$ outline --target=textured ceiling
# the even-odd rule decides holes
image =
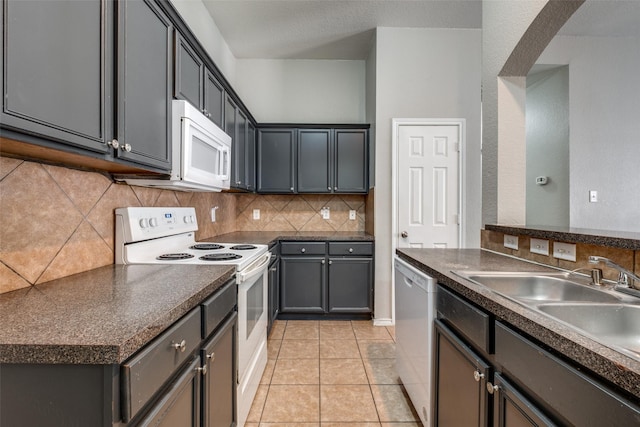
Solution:
[[[406,1],[384,0],[209,0],[202,0],[236,58],[317,59],[366,59],[375,27],[454,28],[481,28],[481,0],[412,0]]]
[[[375,27],[454,28],[481,28],[482,16],[482,0],[247,0],[202,0],[236,58],[313,59],[366,59]],[[613,36],[640,37],[640,0],[587,0],[558,33],[563,35],[586,36]]]

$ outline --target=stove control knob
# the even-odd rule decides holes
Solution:
[[[190,216],[184,216],[183,219],[184,223],[187,224],[191,222],[190,220]]]
[[[148,225],[148,220],[147,218],[143,218],[139,220],[139,224],[142,229],[147,228],[149,224]]]
[[[157,218],[150,218],[149,220],[149,224],[151,227],[155,227],[158,226],[158,222]]]
[[[195,223],[196,221],[195,217],[192,215],[190,217],[190,223]]]

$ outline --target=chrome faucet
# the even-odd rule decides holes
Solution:
[[[599,256],[589,256],[588,260],[590,264],[597,264],[602,261],[606,265],[615,269],[619,272],[617,284],[621,287],[629,287],[633,289],[640,290],[640,277],[628,270],[617,264],[611,260],[607,258]]]

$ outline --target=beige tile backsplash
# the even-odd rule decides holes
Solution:
[[[3,222],[0,232],[0,294],[110,264],[114,263],[114,208],[130,206],[195,206],[200,228],[195,236],[199,240],[238,230],[295,231],[365,231],[365,196],[299,195],[266,195],[223,193],[189,193],[130,186],[113,182],[110,177],[99,173],[82,171],[4,157],[0,157],[0,212]],[[328,221],[321,218],[319,209],[324,206],[330,207],[331,217]],[[218,206],[215,224],[209,220],[211,207]],[[253,209],[261,209],[261,220],[252,220]],[[356,221],[348,220],[349,208],[357,211]]]

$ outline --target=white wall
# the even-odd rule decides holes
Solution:
[[[466,198],[463,202],[465,206],[467,233],[464,237],[467,247],[478,247],[481,227],[481,158],[480,153],[481,125],[480,92],[481,70],[481,30],[387,28],[378,28],[376,39],[376,132],[375,145],[376,149],[375,216],[376,254],[375,312],[376,320],[391,319],[392,308],[391,304],[392,286],[391,279],[392,251],[391,158],[392,118],[466,118]]]
[[[333,123],[365,123],[365,61],[359,60],[282,60],[260,59],[237,59],[236,90],[258,122]]]
[[[591,37],[563,37],[557,36],[542,54],[538,63],[569,64],[570,108],[570,147],[571,194],[570,223],[572,227],[613,230],[640,231],[640,121],[638,115],[640,111],[640,81],[637,74],[640,67],[639,38]],[[589,190],[598,190],[599,203],[589,203]]]
[[[235,89],[236,65],[236,59],[232,53],[228,45],[222,36],[217,26],[207,10],[201,0],[169,0],[182,17],[209,55],[224,76]]]
[[[567,66],[559,66],[527,76],[526,109],[526,224],[530,225],[569,226],[570,185],[569,162],[569,71]],[[539,176],[545,176],[549,179],[547,185],[537,185],[535,179]]]

